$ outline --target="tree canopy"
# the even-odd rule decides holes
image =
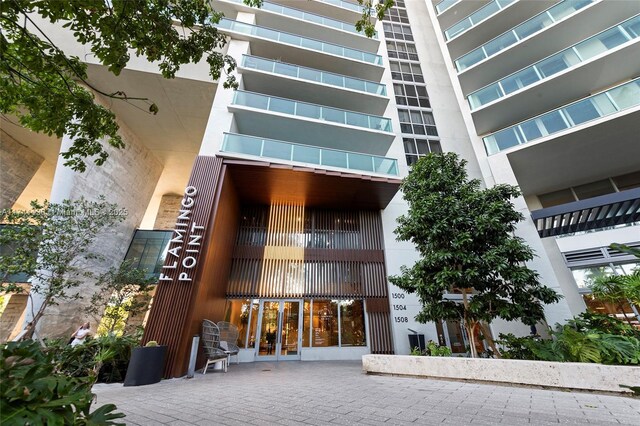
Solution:
[[[0,210],[0,223],[4,224],[0,229],[0,247],[10,247],[0,258],[0,293],[22,293],[25,289],[18,284],[6,279],[9,275],[22,274],[32,278],[29,297],[36,293],[41,297],[42,303],[33,314],[33,318],[27,329],[26,338],[30,338],[38,322],[44,314],[48,306],[57,304],[60,300],[74,300],[82,298],[77,289],[84,281],[95,276],[95,262],[90,268],[87,263],[88,259],[100,259],[90,249],[98,235],[123,220],[126,213],[116,205],[102,199],[92,202],[82,198],[74,201],[66,200],[59,204],[33,201],[30,210]]]
[[[211,78],[218,81],[225,73],[224,88],[236,88],[237,83],[232,72],[237,64],[231,56],[219,52],[227,42],[227,37],[215,27],[223,15],[214,10],[208,0],[83,0],[61,1],[39,0],[3,0],[0,10],[0,113],[16,116],[21,125],[34,131],[61,137],[66,134],[74,140],[67,151],[61,153],[66,165],[77,171],[85,171],[88,159],[101,166],[108,157],[104,143],[116,148],[124,148],[124,143],[118,132],[119,127],[114,112],[94,102],[93,91],[107,97],[127,102],[143,102],[151,115],[158,112],[158,106],[146,98],[140,98],[116,89],[105,91],[92,85],[88,80],[87,67],[80,58],[66,55],[52,40],[39,24],[38,17],[60,25],[69,30],[78,42],[88,45],[99,62],[115,75],[119,75],[129,62],[132,53],[158,65],[164,78],[174,78],[182,65],[206,60]],[[372,16],[383,17],[386,10],[393,5],[393,0],[389,0],[373,5],[373,0],[357,0],[363,9],[362,18],[355,23],[356,28],[371,37],[375,32]],[[263,0],[242,0],[249,6],[261,7]]]
[[[389,277],[393,284],[410,293],[416,293],[422,305],[416,319],[420,322],[447,320],[462,320],[472,340],[475,326],[482,328],[485,338],[490,339],[488,328],[484,325],[499,317],[506,320],[519,320],[531,325],[544,318],[543,303],[556,303],[560,298],[553,290],[541,284],[537,273],[524,263],[533,259],[534,253],[521,238],[514,235],[517,223],[523,219],[522,214],[516,211],[510,200],[520,195],[517,187],[503,184],[482,190],[480,180],[468,178],[465,168],[466,162],[453,153],[430,155],[419,160],[401,186],[402,193],[409,206],[408,213],[398,218],[398,226],[395,231],[398,241],[412,241],[421,258],[411,267],[402,266],[400,275]],[[449,295],[458,293],[458,298]]]

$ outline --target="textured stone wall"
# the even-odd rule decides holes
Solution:
[[[11,339],[15,333],[14,330],[22,320],[27,303],[28,295],[26,294],[8,294],[4,296],[9,298],[6,306],[0,318],[0,342],[4,342]]]
[[[174,229],[180,207],[180,203],[184,195],[170,194],[163,194],[161,201],[156,217],[154,225],[154,229],[163,230],[170,230]]]
[[[54,203],[67,199],[78,199],[83,196],[90,200],[97,200],[100,195],[104,195],[107,201],[116,204],[127,212],[123,222],[99,236],[93,246],[92,251],[103,256],[103,260],[93,261],[87,266],[96,273],[102,273],[110,267],[116,266],[122,261],[130,243],[134,231],[139,225],[149,203],[163,167],[151,151],[144,146],[130,130],[120,122],[121,132],[127,148],[120,150],[108,148],[110,156],[104,165],[100,166],[89,164],[86,173],[77,173],[62,165],[62,160],[58,163],[52,188],[51,199]],[[89,319],[83,310],[89,305],[91,296],[96,290],[94,282],[87,280],[79,289],[83,299],[75,301],[62,301],[56,306],[49,306],[36,331],[41,337],[70,335],[82,322]],[[66,135],[62,142],[62,150],[66,149],[71,142]],[[96,330],[98,324],[91,324],[92,330]],[[37,306],[37,300],[33,303]]]
[[[40,166],[44,161],[43,157],[15,140],[5,132],[0,132],[0,209],[5,209],[12,208],[14,204],[37,171]]]

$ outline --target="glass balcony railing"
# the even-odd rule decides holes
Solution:
[[[288,7],[273,3],[271,3],[264,1],[260,9],[273,12],[287,16],[327,26],[356,34],[361,34],[356,29],[353,23],[344,22],[319,15],[303,11],[299,9]],[[244,4],[244,0],[225,0],[240,4]]]
[[[640,37],[640,14],[632,18],[548,57],[472,93],[468,97],[469,104],[473,110],[542,80],[546,79],[566,69],[574,67],[594,57]]]
[[[482,7],[447,29],[446,29],[444,33],[447,40],[448,41],[474,26],[480,22],[496,14],[506,7],[514,2],[516,0],[494,0]]]
[[[384,117],[370,115],[302,102],[255,93],[237,90],[234,95],[233,104],[297,116],[353,126],[374,130],[388,132],[392,132],[391,120]]]
[[[629,82],[592,96],[586,98],[504,129],[483,138],[487,153],[491,155],[518,145],[527,143],[605,116],[640,105],[640,77]]]
[[[386,96],[386,87],[381,84],[369,81],[341,75],[281,62],[248,55],[243,55],[242,64],[243,67],[301,79],[325,84],[337,87],[349,89],[384,96]]]
[[[363,9],[361,5],[345,1],[339,0],[319,0],[320,2],[329,4],[347,9],[362,13]]]
[[[565,0],[559,3],[511,29],[472,51],[455,60],[456,69],[460,72],[507,48],[525,38],[540,32],[558,21],[576,13],[597,0]]]
[[[435,7],[438,14],[442,13],[449,8],[460,1],[461,0],[442,0],[442,1],[438,3]]]
[[[237,134],[225,133],[221,151],[267,158],[278,159],[317,165],[334,167],[397,176],[398,172],[397,160],[390,158],[312,146]]]
[[[382,65],[382,57],[378,55],[342,46],[313,39],[303,37],[293,34],[270,29],[223,18],[216,26],[219,28],[280,42],[286,44],[316,50],[322,52],[377,65]]]

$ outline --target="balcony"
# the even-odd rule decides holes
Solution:
[[[311,1],[289,0],[269,0],[273,3],[281,4],[285,6],[303,9],[306,11],[346,22],[356,22],[362,16],[362,7],[354,2],[351,2],[339,0],[321,0]]]
[[[492,16],[511,4],[517,0],[493,0],[487,4],[451,26],[444,31],[446,41],[449,41],[486,19]]]
[[[355,21],[347,22],[308,12],[299,9],[265,1],[261,8],[255,8],[245,5],[243,0],[217,0],[216,9],[222,12],[228,17],[233,17],[238,12],[246,12],[255,14],[256,25],[269,28],[286,28],[289,32],[308,37],[357,49],[373,52],[378,51],[379,41],[375,38],[369,38],[355,29]]]
[[[435,5],[436,10],[438,14],[441,14],[448,9],[460,1],[461,0],[443,0],[441,1]]]
[[[279,95],[287,98],[302,100],[348,110],[359,110],[366,113],[379,115],[383,114],[389,101],[386,95],[386,87],[381,84],[369,81],[271,60],[248,55],[244,55],[237,70],[243,75],[244,90],[272,95]]]
[[[526,17],[531,16],[553,5],[555,1],[549,0],[524,1],[508,0],[493,0],[445,30],[444,34],[450,54],[454,58],[462,55],[497,36],[506,30],[520,24]]]
[[[443,1],[435,5],[436,14],[441,28],[448,28],[457,23],[460,19],[460,17],[465,17],[471,14],[493,0],[476,0],[472,1],[452,0],[443,0]]]
[[[333,149],[354,151],[376,155],[385,155],[395,137],[389,118],[365,114],[261,94],[243,91],[235,91],[233,103],[227,108],[234,114],[239,133],[279,140],[285,140]]]
[[[479,90],[470,94],[468,98],[477,132],[481,134],[506,126],[523,118],[566,103],[592,91],[593,87],[608,87],[635,74],[640,68],[640,15],[630,19],[537,62]]]
[[[640,188],[637,188],[573,202],[533,211],[531,215],[536,225],[540,237],[548,237],[632,223],[640,221]]]
[[[380,80],[384,70],[381,56],[363,51],[275,30],[223,18],[216,26],[222,31],[229,34],[235,39],[250,41],[252,54],[262,57],[273,58],[278,58],[285,62],[297,63],[308,67],[322,69],[340,74],[350,75],[370,80]]]
[[[351,171],[357,171],[387,175],[398,176],[397,160],[383,157],[330,149],[288,142],[229,133],[225,133],[221,152],[232,153],[255,157],[284,160],[289,162],[293,162],[345,169]]]
[[[559,133],[568,131],[576,127],[623,111],[636,109],[640,104],[640,77],[636,79],[605,91],[543,114],[497,132],[483,138],[487,155],[492,155],[505,150]]]
[[[572,45],[590,37],[640,13],[640,2],[616,2],[615,7],[610,7],[609,1],[597,0],[565,0],[506,32],[456,60],[459,71],[458,78],[465,96],[481,88]]]

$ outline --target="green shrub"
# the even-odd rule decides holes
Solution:
[[[93,398],[91,388],[95,381],[93,376],[72,377],[60,370],[53,351],[42,350],[38,343],[30,340],[22,342],[11,342],[3,345],[0,357],[0,379],[2,383],[0,390],[0,409],[3,425],[120,425],[124,423],[114,423],[115,419],[122,418],[125,414],[113,412],[117,407],[112,404],[102,406],[90,413],[90,409]]]
[[[619,365],[635,365],[640,364],[640,340],[634,336],[635,331],[629,328],[623,323],[613,318],[608,319],[601,315],[583,314],[563,326],[557,326],[556,330],[551,332],[553,339],[541,339],[537,337],[516,337],[512,334],[500,334],[498,343],[503,346],[502,357],[509,359],[522,359],[567,362],[586,362]]]
[[[94,338],[87,338],[83,344],[75,346],[68,345],[63,341],[47,341],[47,351],[52,352],[55,359],[59,365],[60,370],[73,377],[79,377],[91,375],[96,377],[97,382],[111,383],[116,382],[123,382],[131,355],[132,348],[139,344],[140,336],[120,336],[108,335]]]
[[[452,353],[450,349],[446,346],[440,346],[435,342],[431,340],[427,341],[427,346],[423,352],[417,346],[411,349],[410,355],[417,356],[450,356]]]

